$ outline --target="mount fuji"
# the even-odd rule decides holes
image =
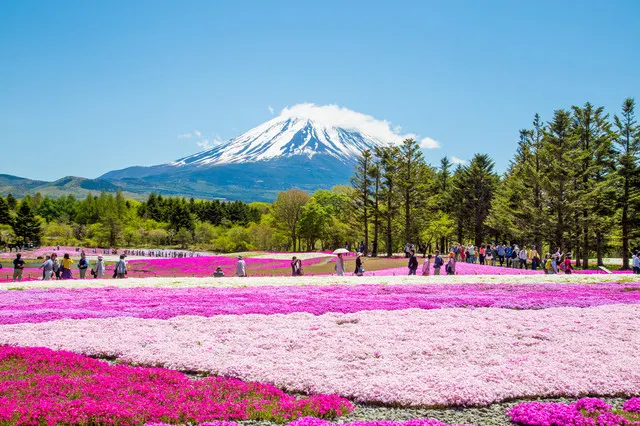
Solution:
[[[398,129],[393,130],[387,122],[337,106],[316,106],[312,104],[302,104],[289,108],[285,108],[280,115],[235,138],[206,150],[163,165],[147,167],[133,167],[109,172],[99,178],[132,192],[149,192],[153,190],[160,193],[210,198],[214,197],[255,201],[269,201],[274,200],[278,191],[296,187],[310,191],[348,183],[358,156],[365,150],[397,142],[412,135],[400,135]]]

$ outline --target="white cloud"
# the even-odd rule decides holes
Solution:
[[[223,143],[225,141],[221,139],[219,135],[216,135],[216,136],[209,139],[207,138],[200,138],[200,139],[196,144],[204,150],[208,150],[213,148]]]
[[[271,115],[274,115],[275,111],[273,107],[270,105],[269,104],[268,109]]]
[[[192,134],[190,133],[186,133],[184,134],[180,134],[176,137],[179,139],[188,139],[192,137]]]
[[[461,165],[465,165],[469,162],[466,160],[462,159],[455,156],[451,156],[450,160],[452,164]]]
[[[317,106],[310,103],[305,103],[284,108],[280,114],[280,118],[304,118],[312,120],[329,127],[340,127],[349,130],[355,130],[368,135],[383,142],[395,144],[399,144],[403,139],[410,138],[418,139],[418,135],[412,133],[402,134],[400,126],[394,126],[389,122],[385,120],[378,120],[371,116],[364,114],[336,105]],[[422,139],[421,147],[430,149],[439,147],[439,143],[431,138],[426,137]],[[432,142],[425,143],[427,140]]]
[[[197,137],[199,137],[197,138],[201,137],[201,132],[197,130],[194,130],[193,134]]]
[[[440,148],[440,146],[439,142],[429,137],[425,137],[427,138],[423,138],[420,142],[420,147],[424,149],[435,149]]]

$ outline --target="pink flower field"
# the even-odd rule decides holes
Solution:
[[[459,263],[457,280],[405,277],[407,268],[394,268],[344,280],[329,276],[282,278],[289,268],[288,258],[246,258],[251,279],[177,278],[210,276],[217,265],[233,276],[237,259],[223,256],[175,259],[142,259],[130,261],[130,277],[147,277],[128,280],[49,281],[46,289],[35,283],[5,285],[0,292],[0,425],[57,424],[181,424],[217,426],[238,426],[238,421],[257,420],[296,426],[443,426],[454,423],[432,416],[404,421],[340,419],[346,414],[357,416],[362,403],[394,407],[477,407],[524,399],[504,412],[504,422],[523,425],[627,425],[639,421],[640,360],[640,283],[631,279],[583,277],[573,284],[563,275],[548,277],[529,271]],[[624,407],[613,407],[593,397],[626,397]],[[535,401],[553,397],[582,398],[576,402],[556,403]],[[326,267],[327,257],[306,259],[303,264]],[[200,373],[197,381],[181,372]]]

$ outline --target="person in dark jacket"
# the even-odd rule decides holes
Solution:
[[[418,261],[415,255],[415,250],[411,249],[409,253],[409,261],[408,263],[409,275],[416,275],[416,272],[418,268]]]
[[[434,268],[434,275],[440,275],[441,269],[444,263],[441,256],[440,255],[438,250],[435,251]]]
[[[363,268],[363,262],[361,258],[362,254],[363,253],[357,253],[355,264],[355,266],[354,275],[361,276],[362,276],[364,271]]]

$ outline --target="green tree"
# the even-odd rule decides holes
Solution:
[[[404,238],[407,243],[417,242],[418,236],[418,230],[416,218],[414,212],[421,207],[427,192],[425,188],[427,181],[427,167],[418,143],[415,139],[410,138],[404,140],[399,148],[398,163],[398,188],[401,194],[404,220]]]
[[[31,242],[35,244],[39,244],[42,233],[41,225],[28,203],[22,202],[19,207],[14,225],[14,229],[16,236],[24,242]]]
[[[354,202],[356,210],[358,214],[359,222],[362,226],[364,238],[364,254],[367,255],[369,244],[369,220],[370,210],[372,203],[372,155],[370,150],[365,150],[359,158],[355,166],[354,175],[351,179],[352,186],[356,195]]]
[[[6,202],[4,198],[0,197],[0,224],[12,225],[13,221],[13,218],[10,212],[9,206],[7,202]]]
[[[399,187],[398,182],[398,158],[400,154],[398,147],[383,147],[376,149],[376,155],[380,160],[381,177],[380,200],[383,205],[383,209],[381,210],[381,214],[385,222],[385,244],[388,258],[393,255],[393,222],[398,210],[398,191]]]
[[[282,191],[278,193],[277,199],[274,204],[274,211],[276,219],[288,230],[290,236],[292,252],[296,250],[298,240],[297,230],[298,232],[298,224],[302,213],[302,209],[309,199],[308,193],[299,189],[291,189],[286,191]]]
[[[630,243],[633,227],[638,225],[639,210],[633,215],[633,207],[640,202],[640,167],[639,163],[640,151],[640,128],[635,116],[635,102],[633,98],[628,98],[623,102],[621,115],[613,117],[617,133],[615,141],[617,160],[616,175],[618,179],[617,204],[620,210],[620,226],[621,230],[623,270],[629,269]]]

